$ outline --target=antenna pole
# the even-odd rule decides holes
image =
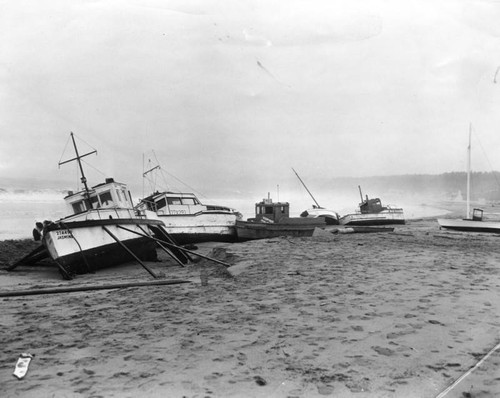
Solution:
[[[470,191],[471,169],[471,135],[472,127],[470,122],[469,135],[468,151],[467,164],[467,210],[466,217],[470,219]]]
[[[311,193],[296,171],[292,168],[292,169],[296,175],[299,180],[302,184],[311,197],[318,207],[319,208],[321,207]]]
[[[358,187],[361,199],[361,204],[364,200],[363,199],[362,191],[360,185],[358,185]]]

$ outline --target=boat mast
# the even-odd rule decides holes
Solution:
[[[467,150],[468,154],[467,159],[467,202],[466,217],[471,219],[470,214],[470,191],[471,169],[471,132],[472,128],[470,123],[469,134],[469,141]]]
[[[296,171],[292,168],[292,169],[298,178],[299,180],[302,184],[311,197],[318,207],[318,208],[322,208],[321,207],[311,193]]]
[[[81,182],[83,183],[85,190],[87,203],[89,207],[89,210],[93,208],[92,204],[90,200],[90,192],[87,184],[87,180],[84,174],[83,167],[82,168],[81,158],[97,152],[96,150],[80,156],[75,141],[73,132],[71,132],[70,135],[72,140],[76,155],[76,157],[62,162],[59,162],[59,166],[66,163],[76,160],[78,163],[80,169],[81,175]]]
[[[362,203],[364,202],[362,192],[360,185],[358,185],[359,193],[360,193],[361,203]]]

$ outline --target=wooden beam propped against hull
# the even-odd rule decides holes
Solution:
[[[118,228],[120,228],[138,235],[147,237],[151,239],[156,242],[162,243],[168,247],[172,247],[186,253],[192,254],[199,257],[206,259],[210,261],[218,263],[225,266],[226,267],[230,267],[231,265],[229,264],[216,259],[205,256],[185,248],[168,242],[145,235],[124,227],[122,226],[118,226]]]
[[[158,277],[154,272],[153,270],[152,270],[147,266],[129,249],[105,226],[101,226],[119,245],[125,250],[145,269],[153,276],[153,278],[157,279]]]

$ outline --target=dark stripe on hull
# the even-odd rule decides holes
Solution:
[[[401,225],[405,224],[405,220],[358,220],[360,221],[355,220],[348,223],[342,225],[351,226],[357,226],[386,225]]]
[[[339,225],[339,220],[336,218],[328,216],[320,216],[324,218],[327,225]]]
[[[313,234],[315,228],[307,230],[272,230],[274,231],[266,230],[238,230],[238,240],[240,241],[271,238],[283,236],[306,237],[311,237]]]
[[[162,221],[158,220],[142,219],[121,219],[117,218],[115,219],[89,220],[79,221],[70,221],[64,222],[64,220],[59,220],[52,224],[47,227],[47,232],[50,231],[64,229],[81,228],[88,227],[105,226],[120,225],[124,226],[135,225],[141,225],[145,226],[149,225],[162,226],[164,225]]]
[[[312,237],[315,228],[324,226],[324,222],[318,222],[311,225],[289,225],[267,224],[252,223],[242,222],[238,221],[236,227],[238,239],[240,241],[258,239],[263,239],[284,236],[307,237]]]
[[[192,233],[169,233],[176,243],[181,245],[186,244],[196,243],[211,242],[234,242],[238,240],[236,234],[230,234]]]
[[[500,233],[500,228],[496,228],[468,227],[464,227],[456,226],[458,227],[448,226],[443,226],[441,225],[442,228],[459,231],[468,232],[474,232],[495,233]]]
[[[116,265],[135,260],[123,247],[116,243],[106,245],[60,257],[56,260],[66,269],[77,274],[81,274]],[[140,259],[144,261],[157,261],[156,245],[155,242],[148,238],[138,238],[121,242]],[[84,255],[90,268],[88,269],[83,257]]]

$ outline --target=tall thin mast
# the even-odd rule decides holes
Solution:
[[[472,128],[470,123],[469,134],[469,142],[467,152],[468,150],[467,163],[467,202],[466,217],[471,219],[470,214],[470,191],[471,169],[471,132]]]
[[[305,184],[299,176],[297,172],[292,168],[292,169],[298,178],[299,180],[302,184],[311,197],[318,207],[319,208],[321,207],[311,193]]]
[[[90,200],[90,193],[89,189],[87,185],[87,180],[84,174],[83,167],[82,168],[81,158],[97,152],[96,150],[80,156],[75,141],[73,132],[71,132],[70,135],[72,140],[76,155],[76,157],[72,159],[66,160],[68,161],[59,162],[59,166],[66,163],[76,160],[77,160],[80,169],[81,175],[81,181],[84,185],[85,190],[86,194],[87,204],[88,202],[89,209],[92,209],[92,204]]]

